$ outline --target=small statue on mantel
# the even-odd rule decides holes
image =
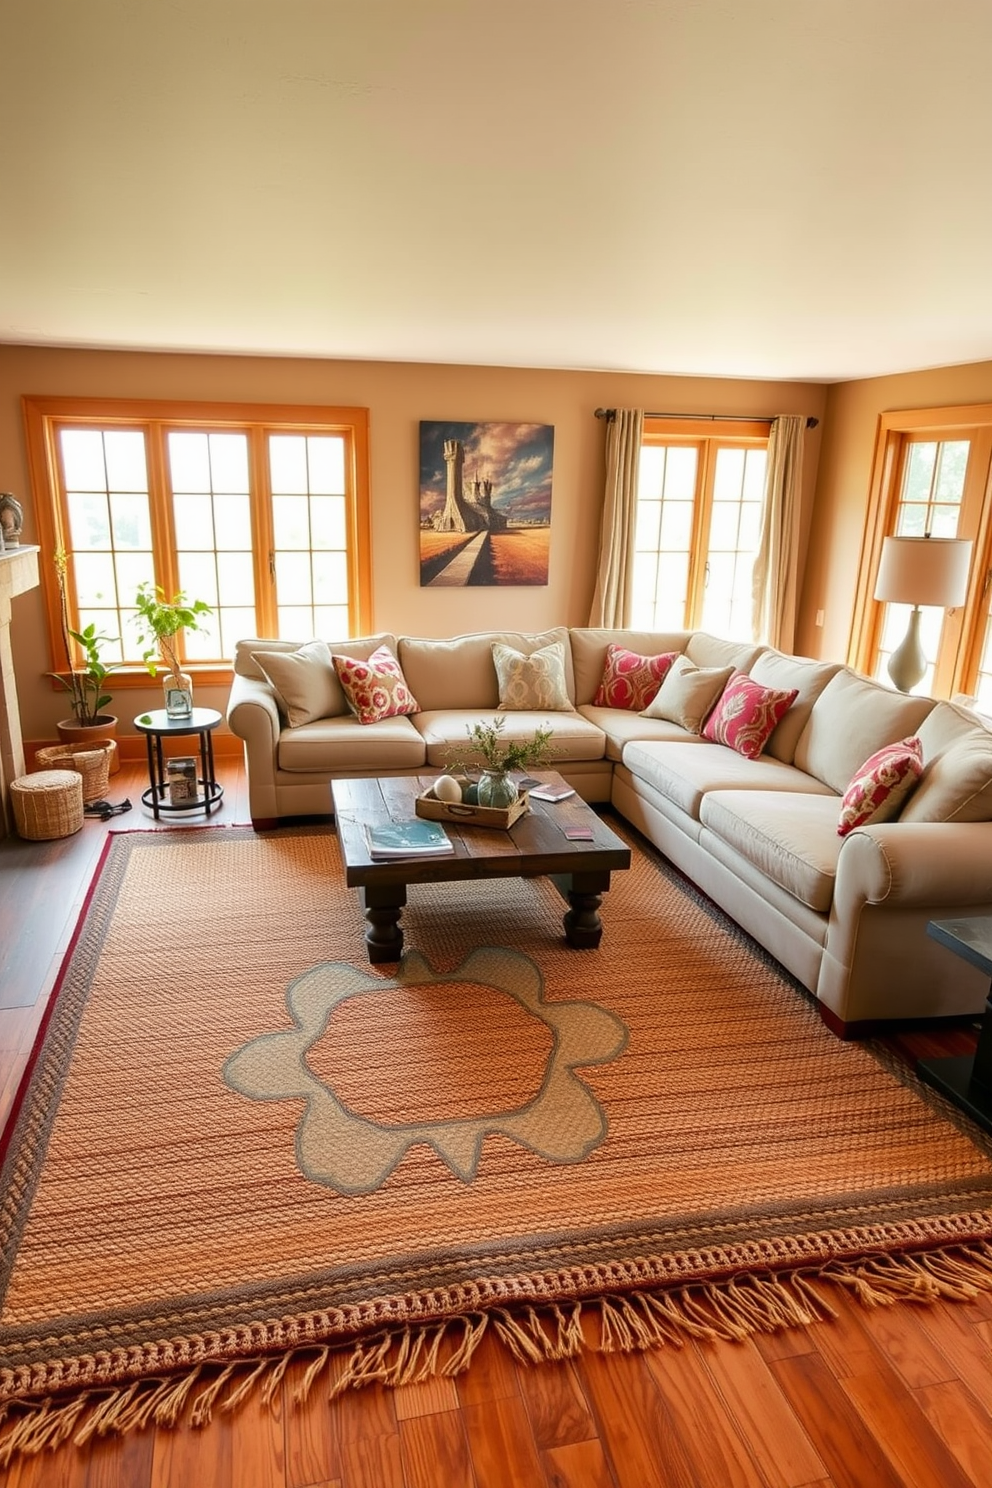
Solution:
[[[11,493],[0,492],[0,550],[19,546],[23,523],[23,514],[21,504]]]

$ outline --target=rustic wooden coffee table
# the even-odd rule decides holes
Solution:
[[[365,937],[370,963],[399,960],[404,938],[399,923],[410,884],[549,875],[569,904],[563,919],[566,943],[579,950],[597,947],[603,930],[599,910],[603,894],[609,889],[611,871],[630,868],[630,848],[576,795],[556,804],[531,799],[531,810],[506,831],[445,821],[443,825],[455,848],[452,854],[373,861],[369,854],[366,827],[414,817],[416,796],[432,786],[437,771],[425,775],[335,780],[332,785],[333,806],[348,886],[359,888],[368,924]],[[570,840],[565,833],[580,827],[592,833],[588,840]],[[534,772],[543,781],[563,783],[555,772]]]

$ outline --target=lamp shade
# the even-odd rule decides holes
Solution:
[[[886,536],[884,542],[874,592],[875,599],[891,603],[954,608],[965,601],[972,548],[972,540],[925,537],[902,537]]]

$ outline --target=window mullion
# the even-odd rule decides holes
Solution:
[[[251,485],[251,505],[253,525],[253,557],[258,635],[263,636],[279,635],[274,568],[274,539],[270,469],[267,444],[269,430],[262,426],[254,425],[249,430],[249,474]]]
[[[154,422],[145,427],[148,452],[148,472],[154,563],[156,582],[169,599],[179,589],[171,483],[166,450],[166,429],[162,423]]]

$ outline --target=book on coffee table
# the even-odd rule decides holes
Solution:
[[[437,822],[419,818],[377,825],[371,825],[366,829],[370,856],[375,860],[427,855],[434,856],[453,852],[453,846],[443,827]]]
[[[557,802],[575,795],[575,789],[567,785],[542,784],[531,790],[529,794],[534,799],[551,802]]]

